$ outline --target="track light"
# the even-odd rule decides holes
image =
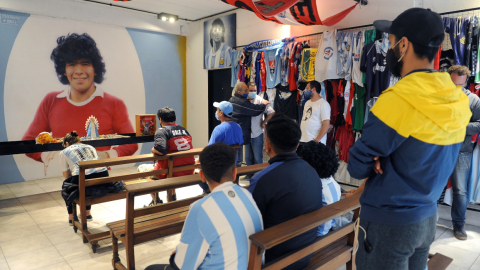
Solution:
[[[178,20],[178,16],[176,15],[174,15],[166,13],[161,13],[157,15],[157,18],[162,20],[163,21],[167,21],[167,20],[172,23]]]

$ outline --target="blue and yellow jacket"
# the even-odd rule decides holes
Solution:
[[[348,169],[351,176],[358,179],[368,178],[361,199],[361,213],[360,217],[368,221],[385,224],[406,225],[419,222],[435,214],[437,210],[437,202],[455,166],[459,151],[466,134],[466,127],[471,117],[468,98],[460,87],[456,88],[448,73],[432,72],[423,70],[408,74],[394,86],[384,91],[372,108],[361,137],[350,150]],[[376,174],[373,170],[375,156],[380,157],[383,174]]]

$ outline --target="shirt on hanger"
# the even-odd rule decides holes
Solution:
[[[299,90],[290,91],[288,86],[283,86],[280,84],[275,87],[276,88],[276,92],[274,104],[274,111],[278,113],[280,112],[297,121],[298,116],[297,103],[297,91]]]
[[[232,74],[231,79],[231,87],[234,87],[238,80],[239,74],[240,64],[241,56],[243,52],[235,50],[236,51],[232,51],[231,56],[232,61],[231,70]]]
[[[343,78],[347,80],[351,80],[352,59],[351,54],[352,40],[353,32],[343,32],[341,31],[337,33],[337,48],[338,52],[337,65],[337,74]]]
[[[468,29],[469,17],[465,17],[461,18],[462,17],[454,18],[444,17],[443,19],[445,30],[450,36],[451,44],[455,55],[454,60],[454,65],[465,65],[466,36]]]
[[[352,80],[357,84],[361,86],[363,86],[362,77],[363,74],[360,69],[362,50],[364,46],[365,40],[365,36],[362,30],[357,33],[353,33],[352,46]]]
[[[389,72],[386,66],[386,53],[382,49],[382,44],[380,40],[378,40],[373,43],[366,45],[363,50],[360,68],[362,72],[366,73],[366,80],[367,100],[370,100],[371,97],[378,97],[384,90],[388,88],[389,84]]]
[[[337,73],[338,54],[336,40],[337,30],[333,30],[331,31],[327,31],[323,34],[323,38],[318,50],[315,65],[315,79],[320,82],[322,82],[328,79],[337,79],[342,78]]]

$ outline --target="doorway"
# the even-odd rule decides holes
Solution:
[[[215,117],[216,108],[212,106],[214,102],[228,101],[231,98],[232,94],[233,87],[231,87],[231,68],[225,69],[217,69],[208,71],[208,132],[208,138],[210,138],[214,128],[220,123]]]

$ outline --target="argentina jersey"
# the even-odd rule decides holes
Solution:
[[[61,155],[63,155],[67,158],[74,164],[74,168],[70,168],[72,175],[78,175],[79,171],[78,162],[81,161],[98,160],[98,157],[96,151],[92,146],[78,143],[79,144],[74,144],[68,147],[61,151]],[[106,167],[96,168],[86,169],[85,174],[88,175],[95,173],[106,171]]]
[[[212,193],[191,205],[182,233],[179,245],[177,247],[174,261],[177,267],[182,270],[205,269],[213,270],[230,269],[247,270],[250,245],[249,236],[263,229],[262,216],[251,195],[247,190],[229,181],[220,185],[213,189]]]
[[[329,205],[336,202],[340,201],[341,191],[339,184],[331,177],[327,179],[321,179],[322,183],[322,200],[323,206]],[[336,219],[333,219],[319,226],[317,232],[317,236],[322,236],[328,233],[335,223]]]
[[[205,69],[222,68],[231,66],[231,48],[226,45],[222,43],[219,49],[215,52],[213,52],[213,48],[209,49],[206,54],[205,57]]]

